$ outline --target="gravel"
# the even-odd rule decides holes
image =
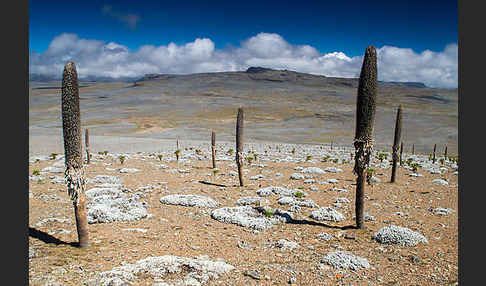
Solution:
[[[383,227],[374,234],[372,238],[378,242],[384,244],[396,244],[402,246],[414,246],[421,242],[425,244],[428,243],[427,239],[421,234],[410,229],[403,227],[391,225]]]
[[[344,215],[330,207],[322,207],[324,208],[319,208],[319,209],[312,212],[310,216],[312,218],[319,221],[330,221],[337,222],[345,220],[345,219]]]
[[[216,279],[221,275],[234,269],[235,267],[223,261],[218,260],[214,261],[209,260],[204,254],[194,259],[190,258],[168,255],[163,256],[150,257],[136,261],[135,263],[116,267],[109,271],[102,272],[96,275],[95,278],[88,280],[86,284],[90,286],[133,285],[130,283],[134,283],[138,276],[146,277],[149,276],[155,280],[168,279],[167,281],[158,283],[163,283],[167,282],[170,285],[199,285],[204,284],[212,279]],[[167,276],[173,277],[174,274],[184,275],[183,278],[169,280]]]
[[[349,252],[343,251],[333,251],[335,252],[330,252],[324,255],[322,259],[321,258],[321,263],[329,264],[336,268],[343,269],[349,269],[353,270],[366,269],[371,267],[367,259],[354,255]]]
[[[178,205],[190,207],[208,207],[212,208],[219,207],[220,203],[209,197],[196,195],[171,194],[173,195],[168,195],[159,199],[162,204],[174,205]]]

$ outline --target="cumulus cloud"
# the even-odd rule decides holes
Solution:
[[[32,52],[30,56],[30,73],[35,73],[53,76],[60,75],[66,62],[71,61],[76,63],[80,78],[89,76],[118,78],[123,77],[138,77],[148,73],[164,73],[181,74],[207,72],[234,71],[246,70],[249,66],[259,66],[277,69],[284,69],[333,77],[359,77],[363,56],[351,57],[342,52],[321,53],[314,47],[307,45],[293,45],[277,34],[261,33],[243,41],[239,47],[217,50],[212,40],[207,38],[198,38],[181,46],[174,43],[159,46],[145,45],[132,52],[127,47],[113,42],[106,43],[105,41],[79,38],[76,34],[62,34],[54,38],[45,52],[41,54]],[[389,46],[377,48],[378,73],[380,81],[407,81],[422,82],[431,87],[457,88],[458,48],[457,43],[448,44],[441,53],[428,50],[418,53],[411,49]]]

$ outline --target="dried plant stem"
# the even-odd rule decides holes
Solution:
[[[82,157],[81,144],[81,126],[79,102],[79,93],[77,71],[74,63],[68,62],[65,66],[62,81],[62,112],[63,134],[65,157],[65,175],[67,183],[67,191],[73,202],[74,207],[79,244],[79,248],[84,248],[89,247],[89,239],[87,223],[87,217],[85,199],[85,180]]]
[[[366,49],[359,80],[357,99],[356,122],[356,132],[354,142],[355,150],[355,159],[354,172],[357,176],[355,208],[356,212],[356,220],[357,228],[361,229],[364,228],[364,199],[366,171],[368,167],[373,149],[373,136],[374,120],[376,108],[377,78],[376,49],[372,46],[366,47]]]
[[[240,186],[244,186],[243,177],[243,169],[242,171],[243,163],[243,135],[244,131],[243,122],[244,119],[243,108],[238,108],[236,127],[236,162],[238,170],[239,180]]]

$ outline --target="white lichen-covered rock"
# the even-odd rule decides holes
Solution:
[[[239,206],[243,206],[257,204],[263,203],[267,204],[271,203],[268,200],[264,199],[261,197],[244,197],[237,200],[236,203]]]
[[[101,184],[105,183],[116,184],[121,184],[123,181],[123,179],[115,176],[107,175],[98,175],[91,179],[88,178],[87,181],[88,184]]]
[[[334,238],[331,234],[325,233],[324,232],[319,234],[315,237],[319,240],[322,241],[329,241],[333,239]]]
[[[446,208],[442,208],[438,207],[440,208],[430,208],[427,210],[434,212],[436,214],[443,215],[447,215],[453,212],[456,212],[452,209]]]
[[[253,176],[250,177],[250,180],[259,180],[264,178],[264,176],[260,174]]]
[[[51,180],[51,183],[54,184],[65,184],[66,182],[66,181],[65,177],[57,176]]]
[[[29,175],[29,180],[35,182],[39,182],[45,179],[41,176],[37,175]]]
[[[280,240],[274,243],[273,246],[274,247],[278,248],[284,251],[289,250],[293,250],[294,248],[298,248],[300,247],[298,243],[284,239],[280,239]]]
[[[328,178],[327,183],[334,184],[336,184],[340,181],[337,179],[331,179],[333,178],[329,179]]]
[[[306,167],[301,170],[301,173],[310,174],[323,174],[326,172],[320,168],[316,167]]]
[[[45,172],[58,173],[64,173],[64,168],[59,167],[55,167],[49,166],[51,167],[46,167],[41,170]]]
[[[330,221],[337,222],[345,220],[345,219],[344,215],[334,209],[330,207],[322,207],[324,208],[319,208],[319,209],[312,212],[310,216],[312,218],[319,221]]]
[[[343,172],[343,170],[335,167],[328,167],[324,169],[324,171],[334,173]]]
[[[240,226],[247,227],[258,230],[262,230],[271,228],[275,224],[292,220],[292,218],[289,213],[278,210],[272,210],[268,213],[271,215],[265,215],[263,209],[253,207],[249,206],[239,206],[235,207],[225,207],[213,210],[211,213],[212,218],[221,222],[235,224]]]
[[[335,202],[338,203],[348,203],[352,202],[348,199],[344,197],[339,197],[341,198],[336,198]]]
[[[161,198],[160,199],[161,204],[178,205],[192,207],[208,207],[212,208],[217,207],[221,204],[220,203],[209,197],[197,195],[171,194],[173,195],[168,195]]]
[[[370,265],[367,259],[362,257],[357,256],[345,251],[336,251],[325,254],[321,260],[321,263],[325,263],[331,265],[336,268],[341,269],[346,269],[357,270],[370,268]]]
[[[142,219],[148,216],[146,204],[140,202],[137,196],[128,196],[123,192],[118,184],[104,184],[88,190],[85,193],[88,200],[87,207],[87,216],[89,224],[96,223],[105,223],[119,221],[130,221]]]
[[[380,243],[385,244],[395,244],[403,246],[415,246],[420,242],[424,243],[428,243],[427,239],[421,234],[410,229],[403,227],[391,225],[383,227],[379,230],[373,235],[373,239]]]
[[[98,274],[93,278],[88,280],[86,284],[90,286],[137,285],[137,277],[141,276],[146,277],[148,276],[160,283],[168,283],[167,285],[201,285],[218,278],[221,275],[235,269],[235,267],[220,260],[213,261],[208,259],[207,256],[201,256],[194,259],[184,257],[168,255],[152,257],[139,260],[134,263],[116,267],[109,271],[102,272]],[[173,276],[180,276],[181,278],[174,279]],[[159,280],[167,280],[164,282]]]
[[[435,179],[431,181],[433,182],[431,183],[442,185],[448,185],[448,182],[446,180],[440,179]]]
[[[303,180],[304,178],[304,176],[300,174],[296,173],[292,173],[294,174],[291,174],[290,179],[295,180]]]
[[[308,194],[304,192],[299,190],[289,189],[282,187],[272,186],[271,186],[257,190],[257,194],[262,197],[266,197],[271,195],[274,194],[282,196],[293,196],[298,192],[303,193],[301,194],[305,197],[309,195]]]
[[[284,205],[290,204],[291,205],[296,205],[300,207],[307,207],[312,208],[317,206],[314,201],[310,199],[306,200],[302,200],[294,197],[284,196],[282,197],[280,197],[277,201],[279,204]]]
[[[123,168],[119,169],[119,172],[122,173],[134,173],[140,171],[139,169],[133,168]]]

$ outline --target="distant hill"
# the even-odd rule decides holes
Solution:
[[[99,77],[93,76],[83,77],[79,79],[82,82],[139,82],[151,80],[158,80],[179,79],[184,78],[189,79],[202,78],[216,80],[220,77],[223,78],[232,78],[236,80],[253,80],[251,81],[284,82],[298,84],[308,86],[325,85],[334,85],[348,87],[357,87],[358,83],[358,78],[350,78],[328,77],[321,75],[316,75],[286,70],[278,70],[262,67],[249,67],[246,71],[226,72],[201,73],[187,74],[147,74],[142,77],[125,77],[121,78]],[[47,76],[39,74],[29,74],[29,81],[43,82],[56,81],[61,80],[61,76]],[[379,81],[380,84],[421,88],[426,88],[425,84],[418,82],[385,82]]]

